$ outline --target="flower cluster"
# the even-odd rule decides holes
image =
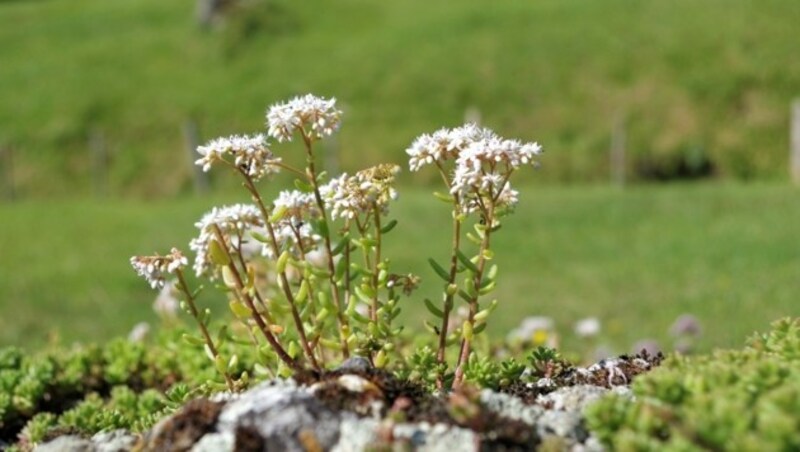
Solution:
[[[486,128],[481,128],[474,124],[468,123],[463,126],[452,129],[443,128],[431,134],[424,134],[418,137],[406,151],[409,156],[409,164],[411,171],[417,171],[425,165],[456,159],[460,153],[473,143],[479,141],[496,137],[494,132]]]
[[[197,151],[202,157],[194,163],[202,166],[204,171],[208,171],[214,163],[225,161],[225,156],[230,155],[233,159],[233,164],[240,168],[249,176],[255,180],[279,172],[280,158],[274,156],[268,145],[266,138],[262,133],[254,136],[234,136],[216,139],[203,146],[197,147]]]
[[[336,108],[336,100],[317,97],[309,94],[301,97],[297,97],[285,103],[273,105],[267,113],[268,134],[281,142],[286,141],[291,141],[293,133],[300,129],[304,129],[309,138],[318,139],[331,135],[339,127],[341,119],[341,111]]]
[[[360,171],[351,177],[345,174],[333,179],[320,189],[322,195],[333,219],[340,218],[352,219],[362,214],[370,214],[376,209],[384,216],[388,211],[388,202],[397,198],[397,193],[394,187],[395,176],[400,170],[399,166],[390,164],[382,164]]]
[[[495,136],[472,142],[458,155],[450,193],[464,194],[473,191],[490,194],[497,197],[501,191],[507,190],[507,181],[509,174],[523,165],[535,165],[534,156],[541,154],[541,147],[536,143],[525,143],[515,140],[508,140]]]
[[[187,258],[176,248],[172,248],[171,253],[164,256],[157,255],[149,256],[137,256],[131,257],[130,261],[137,274],[145,278],[152,288],[162,288],[165,284],[165,274],[173,274],[188,264]]]
[[[291,191],[281,191],[273,203],[275,211],[281,213],[281,218],[287,218],[292,219],[295,223],[303,221],[308,218],[318,217],[320,213],[313,194],[306,193],[296,190]]]
[[[496,208],[510,208],[517,203],[518,192],[512,189],[508,180],[512,172],[524,165],[536,165],[534,157],[542,153],[541,147],[536,143],[525,143],[515,140],[504,139],[490,129],[478,127],[474,124],[468,124],[454,129],[441,129],[431,134],[424,134],[417,138],[406,151],[409,156],[409,166],[412,171],[416,171],[426,165],[435,164],[440,167],[445,161],[454,160],[455,164],[449,187],[451,194],[459,196],[462,211],[469,213],[481,210],[489,200]]]
[[[229,249],[230,253],[257,254],[252,247],[256,241],[251,239],[252,232],[263,233],[265,225],[264,221],[258,208],[253,205],[238,204],[219,208],[214,208],[194,225],[200,230],[200,235],[190,241],[190,249],[197,253],[193,267],[197,276],[206,275],[213,276],[212,267],[213,269],[209,248],[211,241],[216,239],[215,227],[219,228],[223,235],[230,238]],[[259,254],[262,247],[258,244],[257,249]]]
[[[278,254],[284,249],[296,246],[298,251],[304,254],[316,249],[322,237],[314,233],[307,220],[319,217],[320,213],[313,194],[294,190],[292,191],[282,191],[273,203],[274,211],[279,218],[272,223],[275,239],[278,249]],[[264,255],[270,258],[277,258],[271,246],[264,246]]]

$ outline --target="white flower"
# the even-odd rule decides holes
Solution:
[[[275,210],[283,212],[282,218],[290,218],[296,222],[303,221],[309,217],[315,217],[319,215],[319,209],[312,193],[304,193],[297,190],[285,191],[280,192],[278,197],[273,203]]]
[[[209,253],[209,245],[211,241],[216,239],[215,226],[220,229],[228,244],[230,253],[238,253],[240,247],[243,253],[252,250],[251,243],[256,241],[252,237],[252,232],[263,233],[265,225],[264,221],[258,208],[254,205],[237,204],[220,208],[214,208],[194,225],[200,230],[200,235],[190,242],[190,247],[196,254],[195,262],[193,267],[198,277],[205,274],[214,277],[216,272],[213,268]],[[260,251],[260,244],[256,249]]]
[[[376,209],[383,215],[387,214],[389,201],[397,199],[397,193],[394,187],[395,176],[399,170],[398,165],[383,164],[357,172],[353,177],[345,174],[333,179],[319,189],[332,219],[341,218],[352,219],[362,214],[367,214]]]
[[[518,327],[510,331],[506,339],[512,343],[529,343],[535,346],[542,345],[554,346],[557,341],[557,337],[554,330],[554,321],[548,317],[531,316],[524,319]]]
[[[129,342],[143,342],[146,338],[150,331],[150,325],[146,322],[141,322],[136,324],[130,332],[128,336]]]
[[[530,143],[524,144],[516,140],[507,140],[494,136],[473,142],[458,155],[450,192],[454,194],[464,195],[469,192],[484,192],[500,188],[500,181],[505,179],[509,174],[523,165],[537,165],[533,157],[542,153],[541,147],[536,143]]]
[[[160,288],[165,286],[165,274],[174,274],[188,264],[187,258],[176,248],[172,248],[170,254],[163,256],[158,255],[148,256],[137,256],[131,257],[130,261],[137,274],[145,278],[152,288]]]
[[[699,320],[694,316],[690,314],[683,314],[677,318],[670,328],[670,333],[674,336],[698,336],[701,334],[702,330]]]
[[[203,146],[198,147],[197,151],[202,157],[195,162],[198,165],[202,166],[204,171],[208,171],[214,163],[224,161],[227,154],[233,159],[233,164],[242,169],[249,176],[256,180],[269,175],[279,172],[281,159],[274,156],[267,144],[266,138],[262,133],[254,136],[234,136],[216,139]]]
[[[436,162],[440,163],[449,160],[455,159],[466,147],[479,140],[491,138],[496,135],[489,129],[481,128],[472,123],[453,129],[441,129],[431,134],[424,134],[418,137],[406,151],[409,156],[409,166],[411,171],[418,171],[422,166]]]
[[[587,338],[596,336],[600,333],[601,327],[600,321],[597,318],[591,317],[583,319],[575,323],[574,330],[575,334],[580,337]]]
[[[154,311],[162,318],[171,318],[176,316],[179,308],[179,300],[175,297],[176,284],[176,280],[173,280],[166,283],[162,288],[155,300],[152,306]]]
[[[291,141],[293,133],[303,127],[311,139],[318,139],[331,135],[340,125],[342,112],[336,108],[336,102],[335,98],[325,99],[309,94],[304,96],[296,97],[285,103],[273,105],[267,112],[267,120],[268,134],[281,142],[286,141]]]

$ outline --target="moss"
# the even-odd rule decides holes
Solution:
[[[78,345],[70,347],[59,347],[26,355],[16,348],[0,348],[0,441],[16,442],[21,432],[23,443],[35,444],[55,434],[66,432],[88,435],[104,430],[123,428],[136,432],[149,428],[159,419],[190,398],[215,391],[218,387],[217,374],[202,353],[179,340],[184,331],[178,329],[162,331],[149,342],[139,343],[116,339],[102,345]],[[247,347],[238,347],[239,364],[237,376],[254,364],[254,355]],[[226,343],[226,351],[235,345]]]
[[[800,450],[800,357],[800,319],[785,319],[775,323],[771,332],[754,336],[742,350],[720,351],[708,356],[687,357],[678,355],[672,356],[657,370],[637,380],[632,386],[636,401],[613,396],[603,399],[587,411],[588,425],[605,444],[616,450]]]

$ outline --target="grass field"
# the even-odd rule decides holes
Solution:
[[[666,329],[680,313],[693,313],[706,329],[700,347],[737,346],[752,330],[764,330],[770,321],[785,315],[800,316],[800,259],[798,190],[780,185],[673,185],[637,187],[624,191],[603,187],[559,188],[530,188],[522,192],[518,212],[509,218],[495,242],[500,273],[498,297],[501,303],[490,329],[500,336],[526,315],[551,315],[566,337],[573,322],[587,315],[602,319],[605,338],[621,352],[637,339],[652,337],[669,345]],[[155,320],[149,306],[155,295],[129,268],[128,256],[166,250],[172,245],[184,246],[194,234],[192,223],[211,206],[227,200],[186,198],[150,203],[135,201],[32,201],[0,205],[0,344],[40,345],[56,330],[63,340],[100,340],[127,332],[136,322]],[[424,277],[421,293],[406,302],[406,319],[416,328],[420,327],[422,296],[434,296],[439,282],[425,263],[427,256],[442,257],[447,253],[448,215],[424,190],[405,188],[393,211],[400,220],[388,249],[398,272],[413,271]],[[565,348],[575,346],[574,339],[566,338]],[[213,307],[213,298],[204,302]]]
[[[187,117],[196,117],[205,138],[261,130],[267,105],[307,91],[339,98],[346,111],[346,123],[339,140],[343,168],[396,159],[418,134],[462,122],[467,108],[478,107],[485,123],[507,136],[539,140],[548,148],[550,167],[539,179],[585,183],[606,179],[610,130],[615,115],[626,116],[631,167],[641,155],[708,157],[723,177],[785,179],[787,159],[789,103],[800,90],[800,59],[796,58],[796,25],[800,20],[800,3],[795,0],[678,0],[672,1],[584,0],[499,1],[462,0],[457,2],[418,0],[383,2],[363,0],[322,1],[267,0],[239,13],[224,26],[209,32],[200,31],[193,20],[194,0],[116,2],[104,0],[0,1],[0,78],[0,142],[16,146],[14,180],[22,197],[91,192],[92,187],[86,138],[95,130],[103,134],[110,153],[109,192],[145,196],[180,193],[190,186],[180,128]]]

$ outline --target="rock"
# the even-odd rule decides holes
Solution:
[[[481,392],[480,400],[484,407],[496,413],[501,416],[509,419],[518,420],[530,425],[535,425],[545,410],[541,406],[525,404],[521,399],[504,393],[499,393],[486,389]]]
[[[94,452],[97,450],[94,443],[92,441],[73,435],[65,435],[56,438],[46,443],[37,446],[34,450],[36,452]]]
[[[343,417],[355,416],[347,412],[335,413],[322,404],[307,388],[302,388],[289,384],[282,385],[264,384],[251,389],[237,399],[226,405],[219,417],[216,427],[217,432],[231,434],[235,437],[236,449],[242,443],[250,444],[261,440],[261,448],[269,450],[281,450],[302,452],[308,450],[328,450],[336,444],[339,438],[339,426]]]
[[[581,443],[587,439],[588,433],[582,425],[582,417],[580,412],[568,411],[553,411],[546,411],[539,419],[536,425],[538,434],[543,438],[550,436],[556,436],[564,439],[573,440],[569,443]]]
[[[339,440],[336,445],[332,448],[332,452],[346,452],[366,450],[369,446],[378,443],[378,430],[380,423],[378,420],[366,418],[352,418],[344,419],[340,426],[340,433]]]
[[[223,407],[222,403],[211,401],[207,399],[197,399],[189,402],[178,412],[158,422],[143,438],[142,450],[161,450],[182,451],[189,450],[201,438],[206,434],[214,431],[217,420]]]
[[[229,432],[224,433],[211,433],[204,436],[191,448],[191,452],[231,452],[235,450],[235,436]]]
[[[371,363],[366,358],[359,356],[354,356],[345,360],[336,370],[343,372],[365,372],[372,368]]]
[[[394,427],[393,432],[395,438],[400,439],[407,439],[415,450],[422,452],[441,452],[464,451],[478,450],[478,438],[476,434],[470,430],[458,427],[441,424],[431,425],[425,422],[415,424],[400,424]]]
[[[94,435],[91,440],[95,444],[97,452],[123,452],[130,451],[133,447],[137,440],[137,437],[124,430],[121,429],[109,432],[101,432]]]
[[[588,385],[575,385],[577,386],[564,387],[545,395],[538,396],[536,402],[553,410],[564,411],[573,411],[580,412],[589,404],[597,400],[602,396],[606,394],[609,390],[601,387]]]

